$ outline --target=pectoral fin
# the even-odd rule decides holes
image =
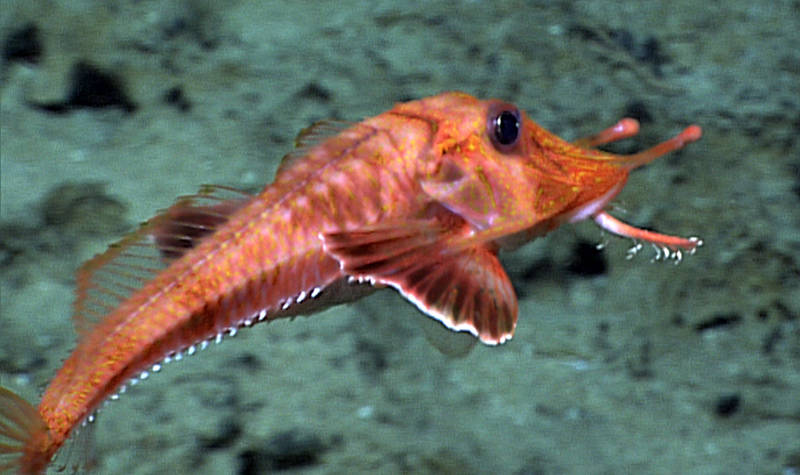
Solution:
[[[512,285],[494,252],[482,245],[451,253],[442,243],[441,234],[437,236],[435,223],[420,221],[393,227],[373,228],[362,231],[328,233],[322,235],[325,251],[338,260],[344,273],[356,279],[393,287],[425,313],[453,331],[466,331],[478,337],[485,344],[494,345],[505,342],[512,337],[516,325],[518,308]]]

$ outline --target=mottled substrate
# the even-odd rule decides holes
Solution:
[[[705,129],[703,140],[634,174],[622,197],[628,221],[667,232],[702,235],[707,245],[678,266],[648,264],[648,248],[631,262],[624,259],[627,242],[612,240],[602,255],[591,248],[603,239],[591,224],[564,229],[504,260],[521,298],[520,321],[514,341],[499,348],[477,348],[463,360],[440,355],[422,336],[414,309],[390,293],[379,294],[360,305],[254,328],[180,363],[172,363],[102,411],[96,426],[100,473],[255,473],[293,468],[306,472],[549,473],[578,472],[773,473],[800,468],[800,296],[789,292],[800,278],[798,123],[800,55],[787,45],[798,44],[797,2],[732,2],[700,8],[693,2],[672,2],[651,10],[637,3],[587,2],[524,6],[511,2],[371,3],[344,9],[333,3],[199,2],[32,2],[12,1],[0,12],[1,72],[0,278],[0,381],[35,398],[74,344],[69,321],[73,268],[118,235],[206,181],[256,190],[269,179],[296,132],[321,117],[356,119],[386,110],[393,102],[453,89],[515,101],[542,124],[569,138],[594,132],[629,114],[642,121],[642,135],[616,149],[631,152],[663,139],[693,121]]]

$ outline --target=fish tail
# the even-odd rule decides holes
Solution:
[[[52,456],[53,449],[52,438],[46,424],[35,407],[16,394],[0,386],[0,474],[35,474],[44,472]]]

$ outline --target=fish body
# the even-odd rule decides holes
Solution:
[[[602,209],[623,188],[630,170],[701,136],[695,125],[672,139],[637,155],[615,156],[590,147],[636,134],[639,126],[629,118],[595,136],[571,144],[544,130],[511,104],[496,100],[482,101],[463,93],[453,92],[397,105],[385,113],[348,126],[326,123],[306,129],[298,139],[298,149],[285,158],[274,181],[254,196],[218,187],[207,187],[196,195],[184,198],[79,270],[75,318],[80,337],[77,346],[48,387],[37,409],[0,387],[0,469],[22,473],[41,473],[76,426],[90,416],[103,401],[124,389],[126,383],[205,343],[259,322],[310,314],[330,306],[355,300],[379,287],[393,287],[422,311],[454,331],[467,331],[490,346],[510,340],[517,322],[517,302],[510,281],[496,257],[500,249],[512,249],[567,222],[592,218],[611,232],[652,242],[672,254],[694,250],[701,242],[639,230],[614,219]]]

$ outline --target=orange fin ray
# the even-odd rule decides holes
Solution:
[[[251,201],[252,195],[243,191],[232,188],[213,185],[204,185],[197,194],[179,198],[175,204],[149,221],[153,224],[152,236],[164,259],[174,259],[180,257],[187,251],[196,246],[204,237],[213,233],[220,226],[225,223],[232,214]]]
[[[638,243],[628,251],[629,258],[636,254],[641,248],[637,241],[644,241],[652,245],[656,252],[655,260],[672,261],[677,264],[681,262],[684,253],[691,255],[695,253],[697,249],[703,245],[703,240],[695,236],[689,237],[683,237],[663,234],[644,229],[638,228],[619,220],[605,211],[600,211],[593,216],[594,221],[603,229],[616,235],[632,239]]]
[[[393,287],[422,311],[451,330],[470,332],[486,344],[494,345],[505,342],[512,337],[517,319],[517,300],[510,281],[495,254],[485,246],[476,246],[454,253],[449,251],[432,232],[436,225],[420,221],[409,227],[374,229],[360,231],[329,233],[322,236],[325,250],[338,260],[344,273],[355,279]]]
[[[251,200],[250,194],[232,188],[204,185],[196,195],[182,197],[172,206],[145,223],[136,231],[112,245],[104,252],[87,261],[77,272],[76,299],[74,303],[74,324],[79,334],[84,335],[121,303],[174,260],[193,248],[205,237],[213,233],[221,225],[226,222],[229,216]]]
[[[441,229],[434,220],[411,220],[393,223],[383,223],[383,225],[351,231],[327,233],[322,236],[325,250],[335,256],[345,272],[352,276],[354,272],[363,275],[396,271],[414,264],[414,260],[421,249],[425,249],[436,243]]]

